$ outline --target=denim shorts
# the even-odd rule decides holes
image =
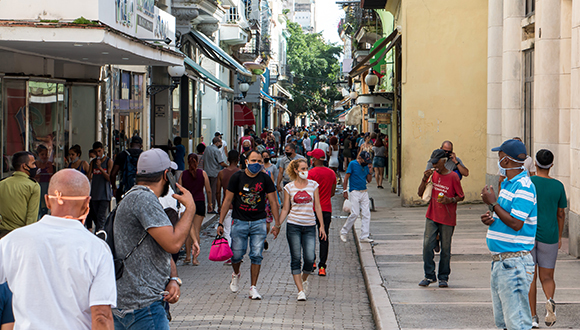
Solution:
[[[170,329],[169,324],[165,310],[163,300],[159,300],[146,307],[136,310],[123,310],[113,309],[114,323],[115,330],[138,330],[147,329],[168,330]]]
[[[233,219],[232,224],[231,233],[230,233],[232,242],[231,247],[233,253],[232,264],[236,264],[242,261],[247,249],[249,240],[250,250],[249,256],[252,264],[261,265],[263,248],[264,242],[267,236],[266,219],[262,219],[253,221],[245,221],[237,219]]]

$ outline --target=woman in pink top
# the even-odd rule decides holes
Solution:
[[[288,221],[286,230],[291,256],[291,268],[294,281],[299,292],[298,291],[297,301],[305,301],[308,284],[307,278],[312,271],[315,257],[316,233],[316,218],[320,220],[320,238],[326,241],[322,212],[320,204],[318,185],[316,181],[307,179],[308,175],[308,166],[305,159],[296,159],[291,162],[285,170],[292,181],[285,186],[284,202],[280,218],[283,222],[288,215]],[[304,259],[304,263],[301,271],[301,249]],[[315,217],[314,210],[315,210],[318,217]]]

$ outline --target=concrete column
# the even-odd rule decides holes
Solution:
[[[572,0],[561,0],[560,11],[560,60],[559,91],[559,144],[557,152],[558,154],[557,158],[558,162],[557,170],[554,175],[563,182],[568,192],[570,185],[570,115],[571,89],[570,84],[571,74],[571,38],[572,16]]]
[[[487,151],[487,172],[486,183],[496,185],[495,179],[497,172],[497,154],[491,152],[491,148],[500,145],[502,141],[502,75],[503,11],[503,0],[489,0],[488,5],[488,56],[487,61],[488,65],[487,82]]]
[[[580,163],[580,0],[573,0],[572,4],[571,31],[571,72],[570,83],[571,91],[570,114],[570,164],[576,165]],[[568,194],[570,211],[569,216],[569,253],[576,257],[580,257],[580,173],[577,171],[570,171],[570,186],[567,192]]]
[[[534,152],[543,148],[551,150],[556,155],[556,165],[551,174],[558,176],[558,168],[560,119],[559,103],[560,99],[559,87],[561,70],[560,65],[560,26],[560,0],[537,0],[536,4],[535,25],[535,36],[534,95],[533,125],[534,143]]]
[[[521,114],[522,104],[522,63],[521,48],[522,36],[521,21],[524,16],[524,0],[503,1],[503,38],[502,43],[503,47],[502,51],[503,55],[502,62],[502,141],[513,137],[522,135],[522,118]]]

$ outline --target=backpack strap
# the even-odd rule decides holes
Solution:
[[[147,237],[148,233],[146,230],[144,234],[141,238],[137,244],[123,259],[123,261],[127,260],[133,253],[143,242],[146,237]]]

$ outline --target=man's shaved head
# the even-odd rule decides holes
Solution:
[[[55,195],[55,190],[59,191],[64,196],[89,196],[90,192],[90,183],[88,179],[85,175],[78,171],[74,169],[62,169],[53,175],[50,180],[48,191],[48,195]]]

